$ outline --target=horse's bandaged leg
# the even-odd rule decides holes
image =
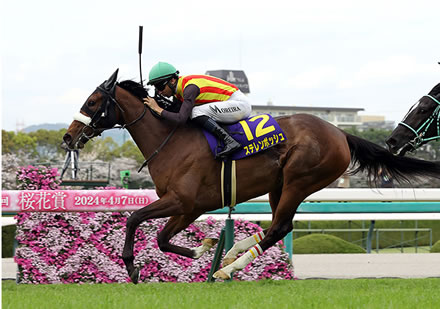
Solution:
[[[257,244],[253,247],[234,262],[228,266],[224,267],[215,273],[213,274],[214,278],[222,279],[226,280],[231,278],[231,273],[243,269],[257,257],[261,255],[262,255],[263,251],[259,244]]]
[[[254,245],[259,243],[264,237],[264,232],[261,231],[249,237],[234,244],[234,246],[228,251],[223,259],[223,266],[226,266],[230,264],[235,261],[238,254],[248,249]]]
[[[192,248],[194,254],[193,258],[196,259],[200,258],[204,253],[208,251],[216,244],[217,244],[218,240],[216,239],[207,238],[202,240],[202,245],[198,247]]]

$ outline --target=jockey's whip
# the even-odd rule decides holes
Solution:
[[[142,46],[143,30],[143,26],[139,26],[139,41],[138,46],[139,60],[140,78],[140,83],[143,88],[142,68],[141,62]]]

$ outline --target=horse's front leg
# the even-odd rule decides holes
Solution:
[[[173,216],[167,223],[158,236],[158,244],[161,251],[166,252],[170,252],[195,259],[199,258],[206,252],[210,250],[218,241],[217,239],[207,238],[202,240],[202,244],[200,246],[193,248],[186,248],[174,245],[169,242],[171,238],[186,228],[198,218],[202,214],[198,212],[189,215]]]
[[[126,225],[126,237],[122,255],[122,258],[126,266],[127,271],[133,283],[137,284],[140,270],[134,267],[134,254],[133,256],[135,232],[140,223],[148,219],[168,217],[175,215],[180,215],[184,213],[183,205],[177,196],[173,193],[167,193],[163,197],[149,205],[142,208],[134,212],[128,219]]]

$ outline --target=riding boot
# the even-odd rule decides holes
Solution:
[[[222,141],[225,145],[223,151],[217,153],[216,158],[225,158],[240,148],[241,144],[239,143],[233,138],[220,126],[212,119],[207,116],[200,116],[193,119],[192,120]]]

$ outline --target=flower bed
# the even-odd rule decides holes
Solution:
[[[55,179],[58,175],[58,170],[55,168],[50,168],[43,166],[32,166],[30,165],[26,167],[20,167],[16,173],[17,187],[18,190],[53,190],[59,188],[60,180]]]
[[[125,235],[125,224],[130,213],[102,213],[87,212],[83,213],[21,213],[17,215],[17,238],[19,245],[14,256],[19,268],[19,282],[24,283],[95,283],[129,282],[124,263],[121,258]],[[206,253],[199,259],[195,260],[170,253],[164,253],[159,250],[156,239],[158,233],[164,226],[168,219],[155,219],[142,223],[136,233],[135,252],[135,264],[141,267],[140,282],[157,282],[161,281],[182,282],[195,282],[206,281],[212,263],[215,247]],[[234,274],[234,280],[293,279],[293,269],[280,243],[268,250],[244,269]],[[193,224],[172,239],[173,244],[189,247],[199,246],[205,237],[218,237],[225,221],[217,221],[211,218]],[[235,241],[241,240],[261,230],[258,225],[245,221],[235,220]]]
[[[21,283],[108,283],[129,281],[121,256],[125,237],[125,225],[130,213],[82,212],[84,213],[21,213],[16,216],[17,222],[16,238],[19,244],[14,256],[19,269],[18,278]],[[159,250],[156,239],[157,235],[166,224],[167,218],[146,221],[137,229],[134,248],[135,264],[141,267],[140,282],[157,282],[161,281],[182,282],[193,282],[206,281],[215,250],[206,253],[199,259],[195,260],[170,253],[164,253]],[[293,269],[280,243],[267,251],[243,270],[233,275],[235,280],[288,279],[293,279]],[[29,166],[20,168],[16,175],[18,189],[35,190],[49,190],[58,188],[57,169]],[[225,222],[209,219],[191,225],[172,239],[173,244],[188,247],[197,247],[205,237],[218,238]],[[235,241],[241,240],[262,230],[258,225],[245,221],[235,221]],[[102,189],[117,189],[115,188],[98,188]]]

